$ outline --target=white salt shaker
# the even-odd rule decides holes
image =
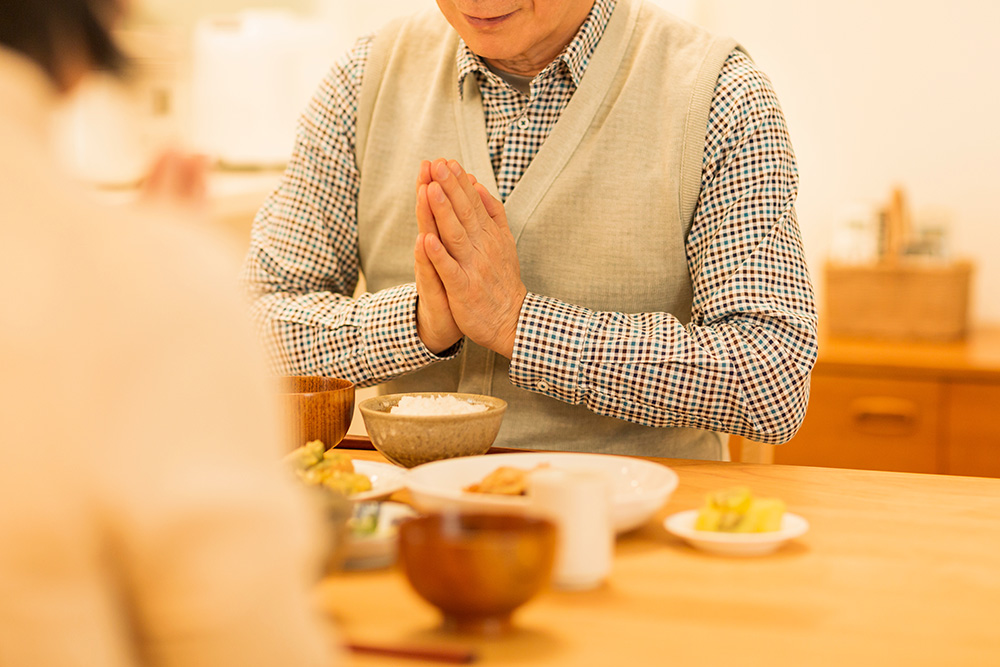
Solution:
[[[613,556],[615,535],[611,519],[610,486],[606,476],[598,472],[545,468],[532,471],[528,485],[528,495],[534,513],[552,519],[558,526],[558,547],[552,583],[558,588],[580,590],[593,588],[601,584],[610,573]]]

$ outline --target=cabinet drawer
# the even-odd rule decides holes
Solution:
[[[881,470],[934,473],[941,471],[937,446],[942,420],[942,387],[937,382],[913,380],[888,380],[861,376],[813,374],[810,403],[803,426],[795,438],[775,450],[775,463]]]
[[[948,386],[946,403],[947,423],[945,434],[945,445],[947,461],[946,473],[962,475],[1000,477],[1000,385],[990,384],[955,383]]]

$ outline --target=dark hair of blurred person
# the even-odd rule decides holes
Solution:
[[[25,55],[42,67],[60,89],[71,88],[80,73],[78,63],[87,63],[91,68],[119,73],[125,69],[125,58],[112,38],[111,25],[122,10],[119,0],[3,0],[3,15],[0,19],[0,44]]]

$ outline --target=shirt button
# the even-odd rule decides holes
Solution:
[[[527,116],[523,116],[517,120],[516,125],[521,129],[527,129],[530,124],[530,121]]]
[[[537,382],[536,387],[537,389],[544,392],[549,390],[550,386],[548,382],[544,380]]]

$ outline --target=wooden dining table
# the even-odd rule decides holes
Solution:
[[[513,630],[498,636],[456,635],[442,628],[438,611],[415,594],[399,567],[329,574],[318,586],[318,599],[344,641],[388,647],[444,648],[475,653],[475,664],[486,666],[691,665],[901,665],[1000,666],[1000,479],[762,464],[650,458],[676,471],[680,485],[654,517],[641,528],[618,537],[611,576],[601,587],[586,591],[544,590],[515,613]],[[671,514],[700,506],[707,492],[735,485],[748,485],[756,495],[782,498],[789,510],[809,520],[810,531],[767,556],[744,557],[712,555],[693,548],[664,530],[663,521]],[[363,653],[349,653],[343,659],[350,666],[436,664]],[[385,461],[375,450],[348,449],[356,459]],[[364,439],[352,438],[340,447],[365,447]],[[404,490],[393,495],[395,500],[409,500]]]

